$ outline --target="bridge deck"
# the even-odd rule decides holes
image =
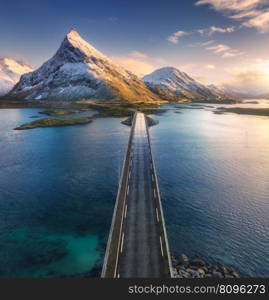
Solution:
[[[145,116],[143,113],[136,113],[131,135],[124,168],[125,171],[120,188],[123,195],[115,208],[121,221],[120,225],[117,230],[112,228],[113,241],[109,243],[103,271],[103,277],[114,277],[129,278],[170,277],[170,259],[159,195],[158,184],[153,161]],[[107,264],[111,264],[108,268]]]

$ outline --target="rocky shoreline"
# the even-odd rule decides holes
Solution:
[[[174,255],[171,256],[174,276],[176,278],[234,278],[241,278],[240,274],[231,266],[227,266],[221,263],[215,263],[207,261],[203,259],[198,258],[190,259],[186,254],[182,254],[178,256]]]

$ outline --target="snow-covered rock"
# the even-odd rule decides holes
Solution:
[[[156,70],[150,74],[143,77],[144,81],[150,89],[154,90],[158,87],[167,92],[174,95],[179,97],[196,98],[214,98],[215,95],[209,88],[195,80],[185,73],[173,67],[166,67]]]
[[[33,69],[29,66],[24,63],[23,63],[11,58],[0,58],[0,95],[3,95],[10,91],[13,87],[19,80],[22,74],[28,73],[33,71]]]
[[[22,76],[18,84],[11,90],[10,95],[19,98],[29,100],[59,100],[63,101],[68,100],[93,99],[106,101],[123,100],[131,101],[134,100],[151,100],[156,99],[155,95],[145,86],[144,82],[131,72],[116,64],[103,54],[83,39],[74,28],[64,39],[56,54],[35,71]]]

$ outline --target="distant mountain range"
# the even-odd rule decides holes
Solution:
[[[33,69],[29,66],[24,63],[23,63],[11,58],[0,58],[0,95],[1,95],[5,94],[10,91],[13,87],[19,80],[22,74],[28,73],[33,71]]]
[[[0,60],[0,92],[4,93],[8,92],[7,97],[35,101],[49,100],[54,101],[70,101],[88,99],[107,102],[114,101],[145,101],[162,99],[163,100],[179,100],[183,98],[202,101],[209,100],[221,100],[229,98],[240,99],[240,94],[223,87],[212,85],[207,86],[200,83],[185,73],[173,67],[167,67],[159,69],[141,79],[131,72],[114,62],[83,39],[74,28],[72,31],[67,34],[56,54],[39,68],[34,71],[28,66],[11,59],[4,59]]]

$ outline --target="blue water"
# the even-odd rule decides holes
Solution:
[[[0,109],[0,277],[25,277],[96,276],[102,263],[116,196],[118,180],[130,129],[120,123],[121,119],[113,118],[96,119],[92,124],[71,127],[43,128],[25,131],[14,131],[13,128],[23,123],[32,121],[31,116],[38,115],[39,109]],[[160,120],[160,124],[150,129],[171,250],[175,253],[185,253],[191,256],[198,256],[232,265],[248,276],[269,276],[269,203],[268,199],[269,187],[269,118],[231,114],[217,115],[213,114],[210,108],[181,110],[181,114],[176,114],[173,109],[163,115],[153,117]],[[82,115],[91,115],[90,111]]]
[[[118,180],[129,133],[129,128],[121,124],[119,119],[106,118],[96,120],[90,124],[69,127],[41,128],[25,131],[14,131],[13,128],[23,123],[32,121],[31,116],[38,115],[39,109],[6,109],[0,111],[1,126],[0,131],[0,277],[68,276],[87,273],[93,268],[98,268],[102,263],[107,236],[110,226],[117,189]]]
[[[170,111],[158,118],[161,124],[151,129],[152,140],[162,198],[171,250],[175,253],[185,253],[191,256],[198,256],[234,266],[245,276],[254,276],[269,277],[269,271],[269,136],[269,117],[244,116],[233,114],[216,115],[209,110],[193,110],[184,110],[179,114]]]

